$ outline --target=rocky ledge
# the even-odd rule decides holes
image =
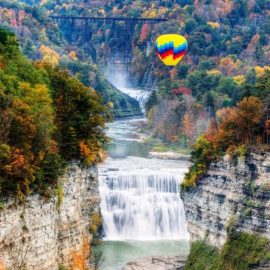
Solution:
[[[187,257],[179,256],[175,256],[173,257],[147,257],[141,258],[133,262],[130,262],[123,267],[122,270],[183,270],[187,259]]]
[[[205,239],[209,244],[221,248],[227,239],[227,228],[233,221],[239,230],[249,233],[257,233],[270,239],[270,153],[257,154],[253,153],[245,159],[231,160],[230,156],[225,156],[223,160],[212,163],[208,171],[195,187],[182,192],[181,196],[185,207],[189,232],[191,237],[191,241],[201,240]]]
[[[80,168],[77,163],[71,163],[66,170],[66,173],[61,177],[60,182],[62,182],[61,195],[46,200],[37,195],[31,195],[23,205],[15,205],[13,201],[8,201],[0,211],[0,269],[19,270],[19,269],[36,270],[58,270],[60,265],[73,269],[73,261],[77,258],[84,258],[87,260],[89,253],[86,247],[90,241],[92,237],[89,232],[89,228],[91,223],[91,216],[99,210],[99,200],[97,172],[95,168]]]
[[[156,152],[152,151],[149,153],[149,157],[152,158],[166,159],[179,160],[189,161],[190,159],[190,155],[183,154],[172,151],[162,152]]]

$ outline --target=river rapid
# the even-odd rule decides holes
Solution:
[[[99,188],[101,200],[100,208],[103,220],[104,238],[95,248],[102,251],[105,260],[101,266],[101,270],[120,270],[127,262],[136,260],[140,257],[151,256],[168,256],[185,255],[189,252],[188,237],[184,208],[180,196],[180,184],[189,166],[189,162],[170,159],[149,158],[149,149],[144,142],[146,135],[139,128],[146,119],[142,117],[119,120],[108,124],[107,134],[112,139],[108,147],[108,157],[105,162],[99,165]],[[143,109],[148,94],[136,89],[124,89],[124,91],[138,100]]]

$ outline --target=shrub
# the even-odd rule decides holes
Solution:
[[[207,245],[204,241],[197,241],[192,244],[190,254],[184,270],[248,270],[255,266],[270,260],[269,246],[269,242],[267,238],[258,235],[245,233],[243,232],[238,232],[231,228],[228,232],[228,238],[220,253],[216,248]]]
[[[191,250],[186,264],[184,269],[187,270],[216,270],[215,266],[218,264],[219,257],[219,253],[217,249],[208,245],[203,241],[199,241],[192,243]]]
[[[181,185],[183,189],[186,189],[191,187],[195,187],[198,181],[206,172],[211,162],[220,156],[220,152],[216,149],[215,149],[213,144],[203,135],[199,137],[198,138],[193,146],[193,150],[191,154],[191,159],[193,163],[189,171],[185,176],[184,180]]]
[[[98,230],[100,227],[102,223],[102,219],[100,213],[98,212],[94,212],[91,217],[90,228],[89,226],[89,231],[94,237],[97,234]]]
[[[256,265],[270,259],[269,247],[269,243],[267,239],[258,235],[245,233],[241,232],[235,232],[237,233],[230,234],[227,241],[222,249],[221,256],[221,261],[219,266],[219,270],[220,269],[247,270]]]
[[[57,194],[57,206],[58,210],[59,210],[61,206],[63,201],[64,195],[63,187],[61,183],[58,183],[57,190],[56,188]]]

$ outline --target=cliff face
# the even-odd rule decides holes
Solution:
[[[244,160],[239,159],[233,162],[227,156],[220,162],[213,163],[207,173],[199,182],[197,187],[181,193],[185,207],[189,231],[191,236],[191,241],[201,240],[205,239],[210,244],[219,248],[225,243],[227,236],[226,229],[231,222],[234,222],[238,229],[245,232],[257,233],[270,239],[270,153],[260,155],[252,154]]]
[[[46,201],[37,195],[29,197],[25,205],[15,207],[11,200],[0,212],[0,268],[15,270],[23,269],[32,270],[58,270],[60,265],[71,266],[73,257],[87,258],[88,254],[88,250],[87,246],[91,239],[89,228],[91,221],[91,214],[98,210],[99,204],[97,172],[92,168],[81,169],[76,163],[70,165],[62,179],[63,183],[63,196],[62,203],[59,205],[57,198]]]

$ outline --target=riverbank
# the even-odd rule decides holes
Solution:
[[[184,270],[185,264],[187,260],[187,257],[183,256],[165,257],[160,257],[154,256],[152,257],[147,257],[141,258],[133,262],[130,262],[124,266],[122,270],[173,270]]]

